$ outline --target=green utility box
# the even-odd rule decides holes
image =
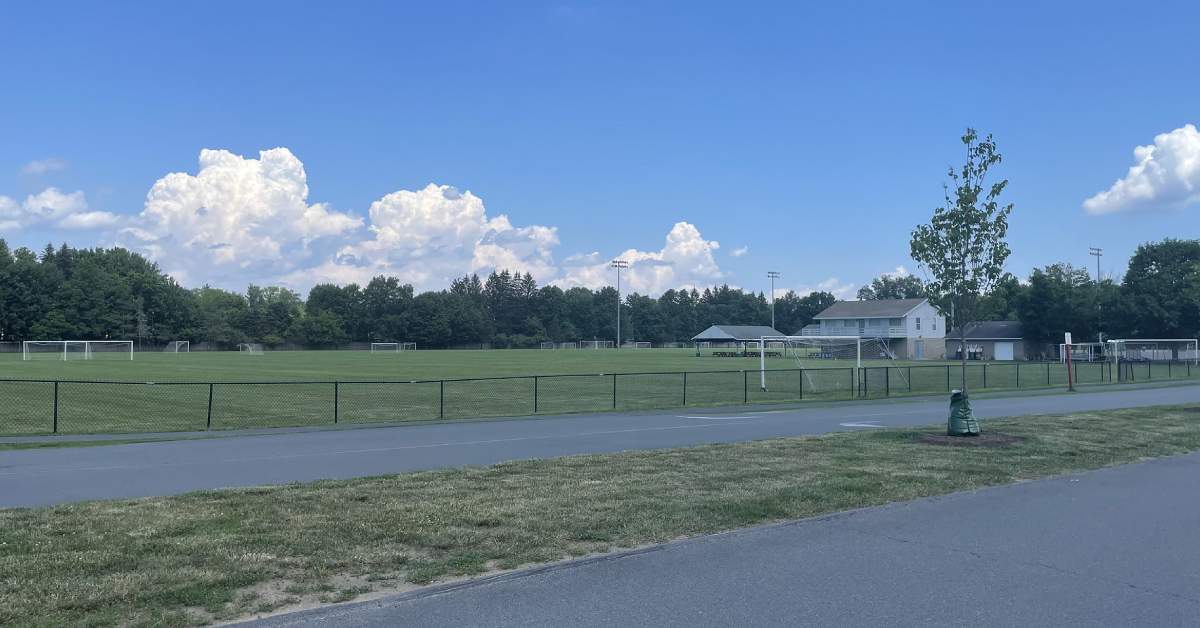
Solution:
[[[973,416],[971,410],[967,394],[962,391],[956,390],[952,392],[947,435],[952,436],[978,436],[981,432],[978,422]]]

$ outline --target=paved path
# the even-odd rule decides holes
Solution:
[[[0,507],[33,506],[83,500],[176,494],[196,490],[366,476],[434,468],[490,464],[508,460],[740,441],[886,426],[923,425],[945,421],[947,401],[940,399],[851,403],[753,412],[737,408],[705,411],[693,409],[636,414],[581,415],[482,422],[467,422],[385,428],[272,434],[78,448],[0,451]],[[980,418],[1178,403],[1200,402],[1200,385],[1163,388],[999,398],[974,398],[973,405]]]
[[[429,589],[369,602],[286,615],[255,623],[261,627],[302,626],[691,626],[1196,626],[1200,615],[1200,455],[1190,455],[1060,478],[898,504],[800,522],[756,528],[660,546],[643,551]]]

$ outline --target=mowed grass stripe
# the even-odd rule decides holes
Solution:
[[[1200,406],[1177,406],[986,421],[984,429],[1025,437],[1028,441],[1009,449],[950,448],[916,444],[916,437],[945,429],[886,429],[735,444],[515,462],[492,466],[353,480],[198,493],[175,497],[0,511],[0,625],[183,625],[236,617],[300,602],[346,600],[363,592],[480,573],[728,529],[1085,470],[1200,449]]]

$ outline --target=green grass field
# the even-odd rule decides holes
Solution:
[[[20,354],[0,354],[0,379],[61,381],[0,381],[0,434],[142,432],[388,422],[739,404],[843,399],[943,392],[958,385],[962,367],[950,362],[864,362],[868,369],[856,373],[853,361],[809,359],[802,365],[790,358],[768,359],[767,391],[760,389],[757,358],[699,357],[690,349],[637,350],[563,350],[419,351],[373,354],[368,351],[281,351],[255,356],[234,352],[140,353],[131,361],[104,354],[93,360],[21,360]],[[1030,388],[1066,385],[1066,370],[1061,364],[970,363],[967,378],[972,390]],[[1106,374],[1101,364],[1082,364],[1076,371],[1080,383],[1102,383]],[[1155,364],[1144,375],[1155,380],[1198,374]]]

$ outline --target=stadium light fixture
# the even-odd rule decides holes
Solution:
[[[767,275],[770,280],[771,304],[771,325],[772,329],[776,329],[775,314],[775,279],[780,278],[781,277],[781,273],[777,271],[768,271]]]
[[[621,297],[620,280],[621,270],[628,267],[628,262],[624,260],[613,260],[610,265],[617,270],[617,279],[616,286],[617,294],[616,317],[616,340],[615,347],[619,350],[621,345],[620,330]]]

